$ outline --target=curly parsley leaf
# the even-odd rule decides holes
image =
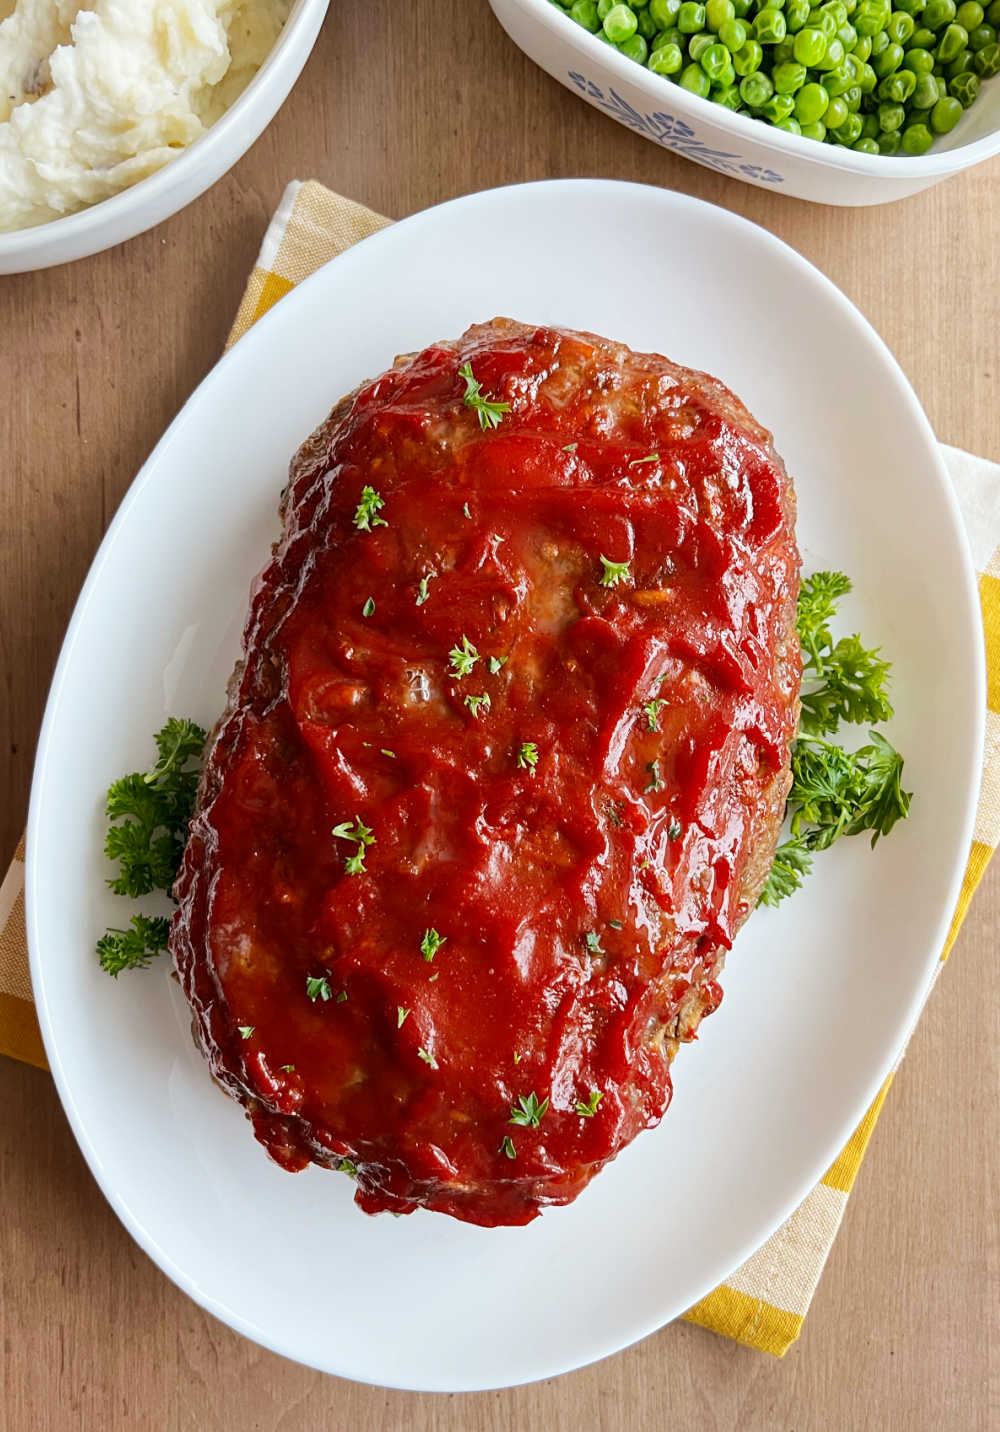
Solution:
[[[367,484],[362,490],[360,501],[355,512],[354,525],[360,531],[371,531],[374,527],[388,525],[384,519],[377,515],[385,505],[385,501],[377,491]]]
[[[463,404],[476,412],[481,429],[485,430],[497,428],[504,414],[510,411],[510,403],[488,399],[482,393],[481,384],[474,377],[470,363],[466,362],[458,370],[459,376],[464,379],[466,386],[462,399]]]
[[[198,764],[206,739],[206,731],[187,719],[170,718],[154,738],[159,756],[152,771],[145,773],[134,772],[114,782],[107,792],[106,812],[111,821],[104,850],[110,860],[119,862],[119,875],[107,882],[114,893],[135,898],[155,890],[169,891],[179,868],[197,790],[199,775]]]
[[[801,887],[804,877],[811,872],[812,856],[801,841],[792,838],[778,846],[772,865],[758,900],[758,904],[775,907],[785,898]]]
[[[860,723],[889,720],[894,712],[886,694],[890,664],[881,659],[879,649],[866,649],[857,634],[834,641],[829,624],[836,611],[838,601],[851,590],[851,583],[843,573],[821,572],[803,580],[798,603],[797,624],[803,656],[802,709],[799,728],[808,735],[819,736],[835,733],[841,721]]]
[[[169,920],[165,917],[150,917],[136,915],[131,918],[128,930],[111,928],[97,942],[97,951],[101,968],[115,978],[125,969],[139,969],[148,967],[152,958],[166,949],[169,931]]]

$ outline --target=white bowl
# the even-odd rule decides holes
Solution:
[[[544,70],[596,107],[644,137],[712,169],[775,192],[833,205],[873,205],[906,197],[1000,152],[1000,78],[985,83],[978,99],[950,134],[943,137],[923,156],[872,155],[799,137],[701,98],[632,61],[594,37],[547,0],[489,0],[493,10],[512,40]]]
[[[231,108],[195,143],[160,170],[127,189],[88,208],[35,227],[0,234],[0,275],[46,268],[100,252],[149,229],[189,204],[228,171],[254,143],[288,95],[312,50],[330,0],[295,0],[284,28],[267,60]]]

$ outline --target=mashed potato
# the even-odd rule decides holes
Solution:
[[[237,98],[270,51],[290,10],[291,0],[0,0],[0,231],[30,227],[98,202],[157,170],[195,140]]]

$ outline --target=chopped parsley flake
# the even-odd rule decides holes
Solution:
[[[345,869],[348,874],[353,875],[366,871],[364,859],[366,848],[376,842],[371,828],[362,823],[359,816],[356,816],[353,825],[349,822],[342,822],[332,829],[332,833],[335,838],[356,842],[357,848],[354,853],[345,858]]]
[[[596,1089],[592,1089],[589,1094],[588,1101],[585,1103],[578,1101],[575,1105],[574,1112],[581,1117],[590,1117],[594,1115],[603,1097],[603,1092]]]
[[[516,1158],[516,1150],[511,1138],[508,1134],[502,1140],[499,1151],[512,1160]]]
[[[630,578],[630,562],[618,563],[609,560],[602,553],[600,560],[604,569],[600,581],[600,585],[610,588]]]
[[[247,1025],[245,1026],[238,1026],[238,1030],[243,1040],[247,1040],[252,1036],[255,1030],[255,1026]]]
[[[386,521],[376,514],[385,506],[384,500],[376,490],[369,486],[365,486],[362,490],[361,498],[354,517],[354,525],[358,530],[369,531],[376,526],[387,525]]]
[[[613,919],[608,921],[609,927],[619,931],[623,929],[623,921]]]
[[[345,1173],[352,1177],[356,1177],[358,1172],[356,1164],[350,1159],[345,1157],[340,1162],[337,1167],[337,1171]]]
[[[588,950],[592,953],[605,953],[597,933],[593,931],[590,931],[585,934],[585,942]]]
[[[478,649],[468,639],[463,633],[460,646],[456,644],[449,653],[449,660],[452,666],[453,674],[460,678],[470,675],[479,659]]]
[[[526,1127],[538,1128],[541,1120],[550,1105],[548,1097],[539,1102],[535,1093],[531,1092],[528,1096],[520,1096],[516,1105],[511,1107],[510,1123]]]
[[[647,720],[649,731],[656,731],[659,729],[658,724],[658,719],[660,710],[665,703],[665,699],[652,699],[645,703],[642,708]]]
[[[365,602],[362,609],[362,615],[367,618],[373,615],[375,611],[375,603],[373,598],[369,597]]]
[[[397,754],[393,751],[386,748],[381,748],[380,753],[389,758],[395,759]]]
[[[476,411],[481,429],[488,430],[498,426],[504,414],[510,411],[510,403],[488,399],[482,394],[481,385],[472,374],[471,363],[467,362],[458,369],[459,375],[465,380],[466,388],[462,398],[464,404]]]
[[[658,763],[655,761],[647,763],[646,768],[650,775],[650,780],[645,788],[644,793],[661,790],[664,784],[658,773]]]
[[[471,513],[468,502],[463,504],[463,514],[467,519],[471,519]]]
[[[432,1069],[437,1071],[438,1065],[434,1056],[422,1047],[417,1050],[418,1057]]]
[[[530,742],[521,743],[517,758],[517,766],[521,769],[527,769],[533,774],[537,764],[538,756],[537,744]]]
[[[506,656],[502,657],[491,656],[488,660],[488,667],[490,674],[497,674],[506,663],[508,659]]]
[[[424,931],[420,946],[420,950],[424,960],[428,962],[432,961],[439,948],[446,942],[447,937],[443,937],[433,928],[429,928]]]
[[[295,1065],[291,1064],[286,1064],[281,1067],[282,1072],[290,1073],[295,1071]]]
[[[488,712],[491,708],[491,699],[488,693],[483,693],[477,696],[473,695],[467,695],[464,699],[464,703],[470,710],[474,718],[478,718],[480,713],[480,708],[484,708]]]
[[[336,997],[336,1003],[340,1004],[347,1001],[348,997],[346,990],[342,990]]]
[[[632,460],[628,464],[630,468],[636,466],[655,462],[659,461],[659,453],[655,452],[644,457]]]
[[[428,586],[429,580],[437,575],[435,571],[430,571],[421,578],[418,587],[418,593],[415,604],[419,606],[425,603],[429,597],[429,591]]]
[[[577,451],[578,443],[572,442],[563,447],[562,450],[569,453],[574,453]]]
[[[682,834],[682,827],[679,821],[673,819],[668,829],[668,839],[674,841],[680,838]]]
[[[306,984],[306,990],[308,998],[315,1003],[318,998],[325,1002],[330,1000],[332,993],[328,979],[324,976],[318,977],[307,977]]]
[[[523,1053],[515,1051],[513,1058],[515,1065],[518,1065],[523,1057]]]
[[[397,1006],[397,1028],[401,1028],[411,1011],[408,1007]]]

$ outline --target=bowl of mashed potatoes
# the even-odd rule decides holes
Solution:
[[[313,47],[329,0],[0,0],[0,274],[43,268],[96,253],[152,227],[198,196],[226,172],[255,141],[287,96]]]

